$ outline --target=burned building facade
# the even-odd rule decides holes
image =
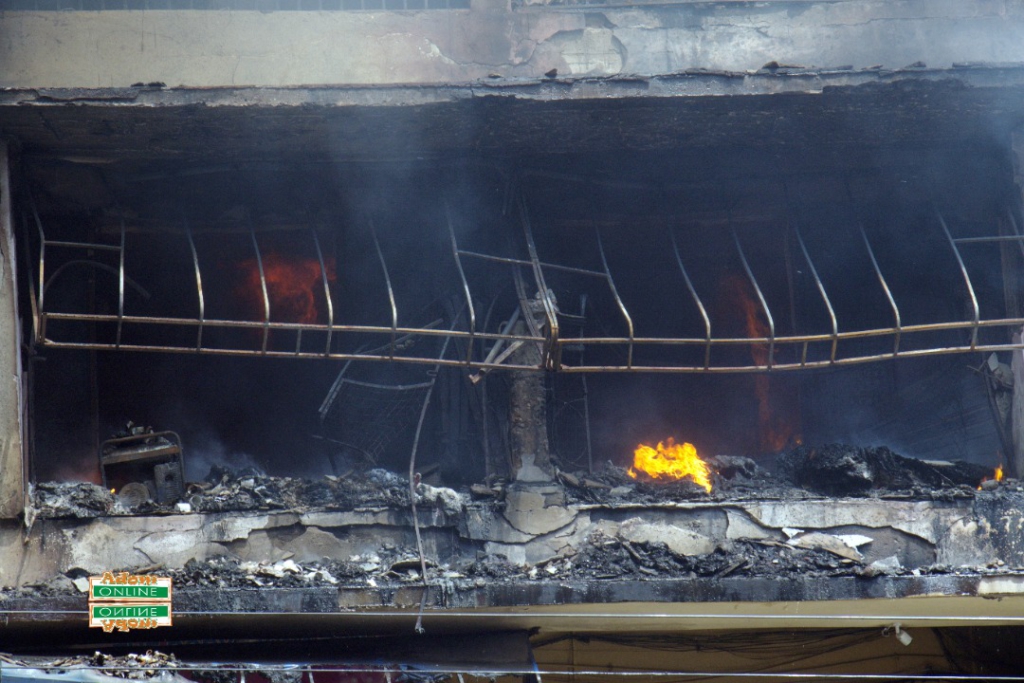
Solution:
[[[0,466],[0,580],[8,649],[25,656],[160,645],[195,661],[279,660],[301,666],[299,676],[396,676],[414,663],[435,675],[718,676],[804,672],[901,676],[1014,674],[1024,558],[1024,443],[1021,162],[1024,109],[1024,9],[1014,2],[497,2],[490,0],[10,0],[0,12],[3,262],[0,292]],[[82,578],[117,570],[167,573],[175,583],[175,626],[152,635],[88,633]],[[252,618],[266,624],[266,638],[250,643]]]

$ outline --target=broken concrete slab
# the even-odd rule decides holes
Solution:
[[[726,508],[727,523],[726,538],[730,540],[749,539],[765,539],[782,540],[784,534],[778,530],[767,527],[757,522],[745,510]]]
[[[674,552],[684,556],[701,555],[713,552],[720,545],[711,538],[677,526],[666,524],[648,522],[638,517],[626,521],[619,525],[618,534],[619,538],[635,543],[664,543]]]
[[[843,537],[831,534],[816,532],[808,532],[795,535],[787,541],[787,544],[797,547],[808,549],[822,549],[843,558],[858,562],[862,561],[863,557],[855,545]],[[870,538],[865,542],[870,542]]]
[[[564,506],[564,493],[558,485],[528,485],[517,484],[509,488],[506,498],[506,505],[503,514],[505,518],[512,527],[521,532],[534,535],[549,533],[566,526],[576,517],[576,512]]]
[[[826,529],[845,526],[860,526],[870,528],[890,527],[921,538],[934,545],[955,521],[963,517],[965,506],[956,502],[881,500],[875,499],[842,499],[842,503],[838,505],[838,499],[820,499],[807,501],[767,501],[746,503],[742,506],[756,521],[765,526],[779,529],[786,527],[809,529]]]

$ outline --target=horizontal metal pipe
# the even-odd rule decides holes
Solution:
[[[621,366],[574,366],[564,365],[561,370],[568,373],[621,373],[632,372],[693,374],[698,373],[718,374],[767,372],[768,368],[764,366],[713,366],[706,369],[702,366],[655,366],[635,365],[631,367]],[[771,372],[806,369],[818,369],[839,366],[853,365],[890,360],[895,357],[890,353],[872,355],[831,360],[776,364],[771,368]],[[923,349],[900,352],[899,358],[923,357],[975,352],[987,352],[1010,351],[1024,349],[1024,343],[1016,344],[965,346]]]
[[[531,266],[533,265],[531,261],[527,260],[496,256],[460,249],[459,254],[484,260],[514,265]],[[596,277],[605,278],[605,274],[601,272],[557,264],[542,262],[540,264],[543,268]]]
[[[1001,236],[974,237],[966,238],[955,238],[952,241],[958,244],[983,243],[1002,242],[1024,242],[1024,235],[1005,235]]]
[[[898,331],[902,333],[913,333],[971,329],[975,327],[974,321],[956,321],[947,323],[932,323],[906,326],[899,328],[880,328],[838,333],[838,339],[858,339],[890,336]],[[706,345],[706,338],[682,338],[634,337],[632,342],[642,344],[687,345]],[[795,344],[806,342],[831,342],[834,337],[830,332],[821,334],[775,337],[776,343]],[[572,339],[572,343],[595,344],[629,344],[629,337],[578,337]],[[733,338],[712,338],[712,344],[733,345],[748,345],[752,343],[768,343],[769,337],[749,337]],[[1012,327],[1024,324],[1024,318],[1005,318],[979,321],[978,327]]]
[[[254,349],[226,349],[205,347],[197,351],[194,347],[177,347],[122,343],[119,348],[111,344],[80,343],[74,342],[57,342],[47,339],[40,342],[44,347],[83,350],[116,350],[142,352],[171,353],[183,353],[218,356],[292,358],[346,360],[363,360],[383,362],[399,362],[413,364],[435,365],[439,364],[445,367],[484,369],[529,370],[540,370],[539,366],[507,363],[499,364],[460,360],[446,360],[440,361],[435,357],[400,356],[374,355],[355,353],[331,353],[327,356],[322,352],[303,352]]]
[[[68,241],[57,241],[45,240],[45,247],[59,247],[76,248],[100,250],[113,251],[120,251],[121,247],[117,245],[72,242]]]
[[[630,366],[615,366],[561,365],[560,371],[568,373],[625,373],[730,374],[768,372],[767,366],[665,366],[634,365]],[[395,355],[394,360],[387,356],[359,354],[333,353],[326,356],[321,352],[301,352],[287,351],[203,348],[198,353],[222,356],[264,356],[284,358],[326,358],[338,360],[370,360],[432,365],[438,362],[436,358]],[[853,365],[893,359],[892,353],[799,363],[778,363],[772,366],[771,372]],[[1024,343],[994,345],[962,346],[902,351],[899,357],[921,357],[973,352],[1010,351],[1024,349]],[[538,366],[458,360],[446,360],[439,363],[444,366],[480,369],[537,370]],[[113,344],[62,342],[44,339],[40,345],[52,348],[91,350],[116,350]],[[197,353],[194,347],[178,347],[132,344],[121,344],[120,350],[169,353]],[[467,333],[447,333],[452,336],[468,337]],[[570,344],[575,340],[567,339],[565,343]]]
[[[701,612],[691,613],[643,612],[530,611],[522,606],[512,611],[465,611],[428,608],[423,612],[426,617],[441,617],[461,619],[581,619],[635,620],[646,619],[661,621],[688,620],[701,620],[748,621],[753,620],[802,622],[828,621],[900,623],[904,627],[913,623],[928,624],[939,622],[1024,624],[1024,615],[918,614],[878,614],[738,613],[734,612],[712,613]],[[353,610],[330,612],[263,611],[244,612],[215,610],[184,611],[175,609],[174,616],[231,616],[240,617],[263,616],[299,616],[303,619],[326,618],[375,618],[416,617],[421,610]],[[0,616],[32,615],[85,616],[90,613],[86,610],[0,610]],[[952,599],[956,596],[942,596]]]
[[[334,325],[330,327],[324,324],[276,322],[272,321],[266,326],[270,329],[295,331],[344,332],[384,334],[390,335],[393,329],[401,334],[446,337],[470,337],[468,332],[423,327],[419,328],[346,325]],[[222,328],[263,330],[265,326],[263,322],[209,319],[204,320],[181,318],[134,316],[124,316],[123,320],[127,323],[157,325],[169,325],[190,327],[199,325]],[[117,322],[118,316],[108,314],[88,314],[46,313],[45,318],[55,321],[100,322]],[[543,341],[543,337],[509,334],[505,335],[494,332],[475,332],[475,338],[533,341]]]
[[[157,325],[196,326],[264,330],[265,323],[253,321],[198,319],[125,315],[123,319],[126,323]],[[970,329],[976,325],[973,321],[956,321],[945,323],[930,323],[901,327],[902,334]],[[86,314],[49,312],[42,315],[49,321],[117,322],[119,316],[108,314]],[[634,337],[632,343],[652,345],[706,345],[706,338]],[[469,337],[469,331],[399,327],[395,331],[402,334],[421,334],[427,336]],[[862,339],[889,336],[896,332],[896,328],[878,328],[839,333],[838,339]],[[798,344],[806,342],[831,342],[834,337],[830,332],[821,334],[775,337],[776,344]],[[629,344],[629,337],[575,337],[565,340],[566,344],[591,344],[600,345]],[[277,322],[271,321],[269,329],[315,331],[328,332],[328,326],[322,324]],[[391,334],[392,327],[347,325],[333,325],[334,332],[376,333]],[[752,343],[768,343],[768,337],[743,337],[739,338],[712,338],[712,344],[729,345],[748,345]],[[978,326],[984,328],[1024,326],[1024,318],[1004,318],[979,321]],[[482,332],[475,332],[475,338],[532,341],[543,341],[542,337]]]

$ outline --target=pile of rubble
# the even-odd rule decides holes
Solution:
[[[556,472],[569,504],[656,504],[685,501],[794,500],[822,496],[856,496],[942,498],[969,497],[993,471],[983,465],[963,462],[930,462],[902,456],[885,447],[857,447],[833,444],[813,448],[801,446],[775,457],[772,466],[763,466],[748,457],[720,455],[708,458],[713,484],[710,494],[688,479],[671,481],[631,478],[626,468],[609,463],[596,472]],[[319,479],[272,477],[251,469],[234,472],[215,466],[204,481],[188,483],[183,500],[162,506],[152,501],[130,501],[95,484],[46,482],[33,487],[31,514],[47,517],[85,518],[123,514],[207,513],[286,510],[302,512],[311,510],[346,511],[363,508],[409,508],[410,502],[408,479],[384,469],[349,472],[345,477],[325,476]],[[458,514],[467,500],[502,502],[510,482],[498,476],[458,491],[419,483],[417,503],[442,507],[450,515]],[[1020,487],[1014,479],[1001,482],[1004,488]]]
[[[312,510],[347,511],[361,508],[410,507],[408,479],[379,468],[341,478],[329,475],[317,480],[286,477],[274,477],[250,472],[234,473],[217,467],[204,482],[188,483],[185,499],[172,504],[161,505],[151,500],[140,502],[128,501],[98,485],[85,482],[41,483],[32,488],[30,514],[46,518],[91,518],[112,515],[237,512],[286,510],[301,512]],[[441,507],[447,514],[457,514],[468,499],[451,489],[419,484],[417,504]]]
[[[96,680],[95,673],[120,679],[172,681],[185,683],[185,679],[175,673],[183,664],[173,655],[150,650],[142,654],[129,654],[121,656],[114,656],[97,651],[92,655],[83,655],[53,659],[36,658],[22,659],[0,654],[0,667],[9,669],[20,669],[62,674],[69,681],[87,681]]]
[[[781,476],[805,489],[832,496],[857,496],[882,491],[902,491],[924,494],[936,490],[960,490],[969,494],[981,485],[982,481],[993,474],[992,469],[979,464],[960,461],[927,461],[903,456],[886,447],[856,447],[840,444],[830,444],[817,447],[800,446],[779,456],[778,467]]]

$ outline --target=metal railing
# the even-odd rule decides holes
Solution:
[[[1012,235],[955,237],[943,215],[933,208],[928,222],[938,239],[948,245],[970,308],[964,319],[908,324],[866,229],[857,222],[855,230],[879,293],[890,309],[891,325],[856,328],[844,325],[800,226],[791,220],[788,226],[827,318],[828,331],[780,334],[767,296],[751,265],[743,240],[727,213],[722,220],[764,322],[765,334],[753,337],[717,334],[708,306],[688,268],[676,231],[670,228],[663,235],[665,250],[678,269],[678,292],[695,307],[702,332],[689,336],[647,336],[636,334],[644,322],[631,313],[619,291],[600,228],[593,225],[593,250],[599,262],[592,268],[553,262],[541,257],[525,196],[519,192],[512,206],[522,254],[500,255],[462,247],[450,209],[445,205],[444,218],[452,259],[450,267],[467,312],[458,328],[402,324],[400,294],[372,219],[366,223],[383,277],[389,324],[365,325],[339,321],[321,243],[316,228],[307,230],[310,251],[316,254],[326,306],[325,323],[273,321],[263,249],[251,224],[248,232],[258,269],[262,314],[258,320],[212,318],[196,241],[183,217],[180,233],[191,259],[197,306],[194,316],[141,315],[125,311],[125,285],[149,296],[125,271],[126,227],[122,220],[118,244],[48,240],[36,208],[31,208],[39,243],[37,275],[31,296],[35,342],[43,347],[266,357],[381,361],[437,365],[437,357],[412,354],[403,340],[419,337],[458,342],[460,352],[440,361],[440,365],[482,369],[540,369],[573,373],[637,372],[660,373],[729,373],[774,372],[846,366],[893,359],[1024,348],[1021,343],[985,341],[979,334],[999,327],[1011,332],[1024,326],[1024,317],[985,318],[961,248],[978,244],[1017,242],[1024,257],[1024,238],[1011,212],[1007,212]],[[549,276],[576,276],[606,291],[625,334],[560,336],[560,321],[574,318],[560,313]],[[117,313],[55,310],[47,293],[52,282],[68,268],[83,263],[117,277]],[[468,260],[494,269],[507,268],[515,285],[526,333],[516,333],[512,324],[482,330],[475,314],[479,303],[466,268]],[[127,331],[138,328],[195,328],[194,344],[141,342]],[[53,323],[111,324],[116,329],[111,340],[75,338],[66,331],[54,335]],[[47,269],[50,251],[68,249],[112,254],[117,260],[115,267],[94,260],[68,259],[50,274]],[[256,331],[260,342],[254,346],[209,344],[210,330],[240,330]],[[561,356],[565,348],[606,351],[579,355],[598,362],[569,364]],[[534,343],[540,350],[541,362],[527,361],[513,350]],[[938,332],[961,333],[962,341],[945,334],[939,343],[907,344]],[[268,340],[283,333],[295,334],[295,346],[286,350]],[[744,360],[735,351],[744,347],[760,347],[767,353]],[[352,342],[370,336],[389,340],[384,347]],[[680,354],[664,352],[692,349],[693,362],[678,360]],[[891,350],[879,351],[877,342],[886,340]],[[656,360],[670,355],[674,362]]]

